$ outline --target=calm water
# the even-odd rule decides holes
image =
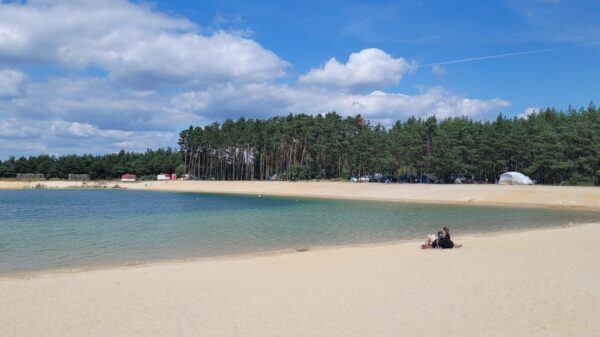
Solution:
[[[54,268],[153,261],[167,259],[209,256],[319,246],[420,238],[446,225],[450,227],[455,235],[560,225],[600,221],[600,213],[543,209],[518,209],[487,207],[446,206],[295,198],[281,198],[204,194],[109,190],[0,190],[0,272],[29,271]]]

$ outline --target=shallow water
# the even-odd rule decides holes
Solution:
[[[436,205],[253,196],[113,190],[0,190],[0,272],[32,271],[56,268],[122,264],[194,257],[214,256],[276,250],[421,238],[447,225],[455,235],[556,226],[572,223],[600,222],[600,213],[568,210]]]

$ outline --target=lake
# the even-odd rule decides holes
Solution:
[[[304,249],[312,247],[416,239],[435,232],[444,226],[449,226],[455,239],[462,235],[557,226],[573,223],[600,222],[600,213],[568,210],[414,204],[304,198],[139,191],[78,189],[68,190],[0,190],[0,272],[16,272],[91,266],[116,265],[186,258],[230,255],[257,252]]]

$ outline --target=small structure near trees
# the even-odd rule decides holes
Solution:
[[[498,183],[502,185],[533,185],[534,183],[529,177],[519,172],[507,172],[501,175]]]
[[[18,173],[16,177],[18,181],[19,180],[45,180],[45,175],[41,173]]]
[[[90,180],[89,174],[68,174],[68,180],[81,181],[85,181]]]
[[[135,182],[137,179],[136,175],[132,174],[129,174],[127,173],[122,175],[121,180],[123,182]]]
[[[157,180],[161,181],[176,180],[177,180],[177,176],[176,174],[162,173],[157,175]]]

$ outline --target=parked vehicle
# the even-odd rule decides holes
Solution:
[[[487,183],[485,179],[478,177],[474,175],[465,175],[459,174],[455,176],[452,176],[453,180],[451,180],[453,183],[458,184],[483,184]]]
[[[398,182],[401,183],[415,183],[419,182],[419,180],[417,176],[413,175],[402,175],[398,177]]]
[[[435,175],[431,174],[423,174],[420,179],[420,183],[431,184],[441,183],[440,182],[440,180]]]

